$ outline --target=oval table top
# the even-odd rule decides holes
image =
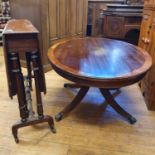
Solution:
[[[132,84],[138,81],[143,78],[146,73],[152,65],[152,60],[148,53],[138,47],[128,43],[121,41],[111,39],[101,38],[95,38],[92,37],[88,38],[75,38],[62,42],[60,42],[54,45],[49,49],[48,54],[49,61],[50,61],[54,70],[63,77],[68,79],[79,84],[92,86],[99,87],[113,88],[120,87]]]

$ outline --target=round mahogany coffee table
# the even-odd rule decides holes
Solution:
[[[152,64],[152,60],[148,53],[141,49],[131,44],[116,40],[101,38],[75,38],[70,40],[58,43],[54,45],[49,49],[48,53],[48,57],[51,64],[54,70],[61,76],[75,83],[76,84],[65,84],[64,87],[70,87],[75,88],[79,87],[80,89],[78,93],[71,103],[60,112],[56,115],[55,120],[59,121],[74,108],[77,106],[89,90],[89,87],[98,87],[100,91],[110,106],[120,114],[129,120],[131,124],[135,123],[136,119],[127,112],[121,107],[117,103],[114,99],[109,90],[111,89],[115,89],[130,85],[135,83],[142,79],[151,66]]]

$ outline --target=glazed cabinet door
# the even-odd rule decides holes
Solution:
[[[142,22],[141,26],[141,30],[139,42],[139,46],[144,49],[148,51],[149,51],[150,46],[151,42],[152,32],[151,34],[152,23],[153,11],[149,10],[144,10]]]

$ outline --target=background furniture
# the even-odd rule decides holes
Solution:
[[[48,64],[47,53],[49,47],[56,42],[74,36],[81,36],[85,35],[86,30],[87,16],[87,6],[88,0],[10,0],[11,12],[11,17],[14,18],[20,18],[29,19],[37,28],[40,32],[41,48],[42,48],[41,53],[41,57],[43,61],[44,68],[46,69],[51,68]]]
[[[10,20],[7,24],[3,32],[4,54],[5,58],[6,70],[8,82],[8,85],[9,95],[12,99],[16,94],[18,98],[19,108],[19,109],[21,120],[12,126],[12,133],[14,137],[16,142],[18,143],[19,141],[17,133],[19,128],[40,123],[44,122],[48,123],[52,131],[54,132],[54,125],[53,120],[51,116],[44,116],[43,112],[43,108],[41,96],[41,92],[42,92],[46,93],[46,89],[45,80],[43,69],[40,57],[40,52],[38,36],[38,30],[27,20]],[[35,82],[36,96],[36,110],[37,116],[35,117],[32,106],[32,102],[31,93],[32,87],[31,83],[33,77]],[[27,65],[27,76],[23,76],[20,63],[20,56],[21,54],[25,56],[26,61]]]
[[[138,43],[140,29],[141,21],[142,17],[143,5],[141,0],[135,1],[131,1],[133,0],[127,2],[123,0],[117,0],[119,1],[113,0],[89,0],[88,11],[88,22],[87,29],[88,27],[87,34],[90,36],[98,36],[112,38],[120,39],[137,45]]]
[[[140,28],[142,17],[143,5],[120,5],[110,4],[112,5],[107,5],[107,10],[103,12],[104,17],[103,34],[105,37],[112,38],[120,39],[131,43],[137,45],[138,45],[138,41],[139,37]]]
[[[153,0],[149,0],[147,1],[143,1],[145,2],[144,5],[143,19],[142,21],[140,37],[139,42],[139,46],[146,50],[152,57],[153,61],[153,65],[151,69],[148,73],[146,77],[142,80],[141,85],[141,90],[143,94],[144,98],[146,102],[146,104],[149,110],[155,110],[155,1]]]
[[[107,9],[107,4],[123,4],[126,2],[123,0],[88,0],[88,18],[87,27],[88,29],[87,34],[93,36],[103,36],[103,26],[104,22],[103,11]]]
[[[130,85],[135,83],[142,79],[152,64],[151,58],[148,53],[137,47],[133,45],[120,41],[110,39],[100,38],[96,38],[90,37],[92,38],[84,38],[74,39],[56,44],[49,49],[48,56],[52,66],[55,71],[61,76],[71,81],[77,83],[75,85],[68,84],[64,86],[71,87],[79,87],[80,89],[78,93],[71,103],[60,112],[55,117],[57,121],[61,120],[65,116],[79,104],[88,91],[90,87],[96,87],[100,89],[101,93],[107,101],[108,104],[116,111],[127,119],[128,119],[131,124],[135,123],[137,120],[117,104],[110,92],[111,89],[121,88],[121,87]]]
[[[7,23],[7,21],[11,19],[10,14],[10,7],[9,3],[10,5],[9,0],[0,0],[0,45],[2,42],[2,32],[4,28],[6,23]]]

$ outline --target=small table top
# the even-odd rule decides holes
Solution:
[[[35,33],[39,33],[39,32],[32,24],[29,20],[23,19],[13,19],[9,21],[8,21],[6,25],[4,30],[3,31],[3,35],[10,34],[27,34],[32,33],[30,34]]]
[[[141,49],[135,46],[128,43],[116,40],[101,38],[75,38],[70,40],[58,43],[54,45],[49,49],[48,54],[48,58],[56,72],[62,76],[72,81],[77,83],[91,86],[102,87],[114,88],[115,87],[120,87],[134,83],[140,80],[150,68],[152,64],[152,60],[148,53]]]

